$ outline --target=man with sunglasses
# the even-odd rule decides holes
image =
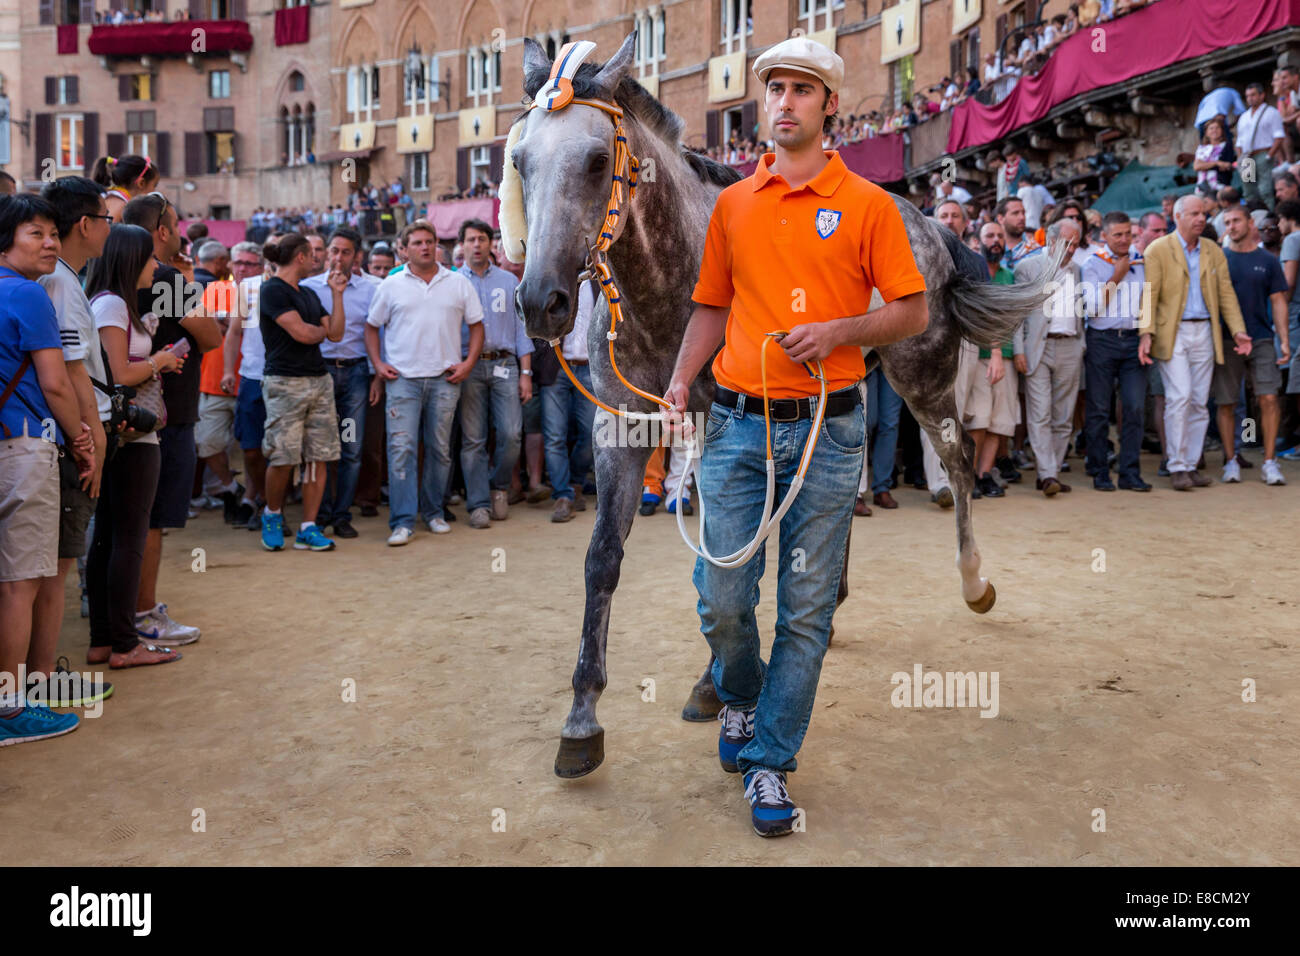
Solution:
[[[199,629],[178,624],[168,616],[166,604],[158,603],[156,593],[164,528],[183,528],[188,517],[190,494],[197,462],[195,426],[198,420],[202,354],[222,345],[222,333],[216,321],[201,307],[188,314],[185,308],[193,282],[193,263],[180,253],[181,240],[177,211],[162,193],[154,192],[133,199],[122,209],[121,221],[147,229],[153,237],[156,266],[151,287],[140,290],[138,305],[141,314],[152,313],[159,319],[152,348],[174,347],[184,338],[191,349],[179,372],[163,377],[163,395],[168,424],[158,432],[161,455],[161,471],[151,514],[137,602],[137,630],[154,643],[167,645],[191,643],[199,638]]]

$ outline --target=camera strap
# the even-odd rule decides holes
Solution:
[[[16,395],[16,388],[21,380],[32,365],[30,353],[26,353],[17,369],[16,373],[10,382],[5,387],[3,392],[0,396],[0,410],[6,404],[10,397],[15,395],[32,413],[36,414],[34,410],[21,395]],[[7,426],[0,422],[0,426],[6,439],[11,438],[12,434]]]

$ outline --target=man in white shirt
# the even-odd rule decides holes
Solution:
[[[1049,248],[1058,240],[1066,244],[1066,258],[1054,278],[1053,292],[1041,307],[1032,310],[1015,333],[1015,356],[1024,360],[1026,427],[1037,465],[1037,488],[1049,497],[1070,489],[1057,478],[1067,452],[1082,369],[1083,337],[1082,309],[1077,307],[1081,291],[1078,268],[1069,260],[1081,237],[1081,229],[1075,220],[1062,218],[1046,229]],[[1048,255],[1037,255],[1021,261],[1015,268],[1016,284],[1035,281],[1052,262]]]
[[[262,379],[265,362],[264,342],[259,327],[258,299],[262,283],[269,274],[264,273],[260,246],[240,243],[232,251],[231,269],[239,288],[238,321],[230,322],[223,340],[223,374],[220,385],[223,392],[236,395],[234,432],[243,454],[245,490],[237,512],[247,530],[261,532],[261,505],[265,500],[265,478],[267,463],[262,448],[267,410],[262,395]],[[278,238],[280,234],[272,234],[267,241]],[[266,271],[275,268],[266,263]]]
[[[1285,135],[1281,115],[1275,107],[1268,105],[1262,84],[1253,83],[1246,87],[1247,111],[1237,120],[1236,145],[1245,201],[1263,201],[1271,211],[1275,203],[1272,174],[1274,166],[1283,160]]]
[[[1045,187],[1030,180],[1025,180],[1016,193],[1016,197],[1022,201],[1025,211],[1026,230],[1030,232],[1036,232],[1041,226],[1045,209],[1055,206],[1055,199]]]
[[[557,523],[569,521],[576,511],[586,509],[581,489],[593,464],[593,425],[596,406],[578,390],[561,368],[554,383],[542,386],[543,429],[547,475],[552,487],[552,498],[555,503],[551,521]],[[562,340],[561,353],[576,378],[588,392],[592,391],[587,341],[596,295],[593,282],[580,283],[577,308],[573,329]],[[577,436],[572,452],[567,448],[571,425]]]
[[[371,301],[364,334],[368,355],[379,376],[386,380],[386,395],[391,546],[405,545],[413,535],[417,510],[434,534],[449,533],[443,507],[452,467],[450,448],[451,434],[462,383],[477,363],[484,339],[482,306],[476,292],[466,277],[440,266],[436,259],[436,230],[427,220],[417,220],[403,228],[400,238],[409,257],[405,268],[384,279]],[[417,450],[420,437],[426,438],[422,480],[417,481]],[[463,324],[469,326],[468,356],[462,359],[461,337]],[[380,355],[379,328],[385,328],[386,362]]]

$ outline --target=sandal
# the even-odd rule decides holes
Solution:
[[[110,658],[110,669],[120,669],[132,667],[167,663],[181,659],[182,655],[177,651],[142,641],[128,653],[113,653]]]

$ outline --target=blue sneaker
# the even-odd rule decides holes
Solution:
[[[755,831],[759,836],[768,837],[785,835],[793,832],[796,808],[787,791],[785,774],[759,767],[747,773],[745,777],[746,786],[745,795],[751,806],[752,823]]]
[[[1300,444],[1287,450],[1278,453],[1276,457],[1282,460],[1291,461],[1300,461]]]
[[[335,542],[326,537],[317,525],[313,524],[297,533],[293,547],[300,550],[327,551],[335,548]]]
[[[284,546],[283,514],[270,515],[263,512],[261,520],[262,533],[261,537],[263,548],[272,551],[282,550]]]
[[[0,747],[54,737],[66,734],[76,729],[81,719],[75,714],[56,714],[45,706],[28,704],[19,715],[9,718],[0,718]]]
[[[741,709],[724,706],[717,716],[722,725],[718,743],[719,758],[722,768],[729,773],[738,773],[737,755],[742,748],[753,739],[755,708]]]
[[[683,495],[682,500],[682,512],[684,516],[691,516],[695,513],[689,497]],[[670,514],[676,514],[676,506],[677,500],[675,495],[670,495],[667,500],[667,509]]]

